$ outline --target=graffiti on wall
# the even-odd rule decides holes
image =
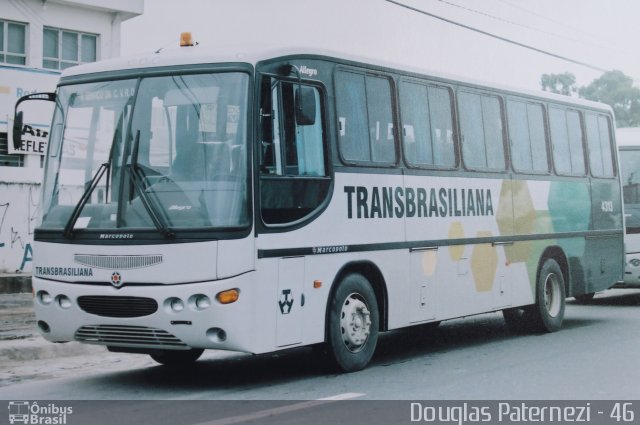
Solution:
[[[2,187],[2,195],[0,201],[0,272],[10,273],[15,272],[30,272],[33,256],[32,241],[39,214],[39,199],[40,187],[33,185],[12,185]]]

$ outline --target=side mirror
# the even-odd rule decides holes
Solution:
[[[22,134],[24,123],[23,111],[18,111],[18,107],[22,102],[32,100],[40,100],[56,102],[57,97],[55,93],[47,92],[40,93],[33,93],[21,97],[16,101],[14,113],[14,122],[12,130],[12,137],[13,145],[16,150],[21,148],[22,143]]]
[[[295,116],[297,125],[303,126],[315,124],[316,110],[316,89],[310,87],[298,86],[296,91],[295,102]]]
[[[24,112],[20,111],[15,113],[14,119],[12,136],[14,149],[20,149],[22,143],[21,139],[23,126],[23,113]]]

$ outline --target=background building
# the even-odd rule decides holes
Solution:
[[[118,56],[121,48],[120,31],[122,22],[143,13],[145,0],[0,0],[0,273],[29,273],[31,269],[33,231],[39,216],[39,200],[44,152],[34,149],[17,153],[9,139],[11,122],[17,98],[25,94],[42,91],[53,91],[61,70],[71,66]],[[35,115],[37,122],[30,122],[39,134],[47,134],[50,120],[50,111],[43,105],[42,111]]]

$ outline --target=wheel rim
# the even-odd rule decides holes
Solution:
[[[556,317],[559,315],[561,308],[561,294],[560,279],[555,273],[551,273],[546,276],[544,287],[544,299],[545,307],[548,313],[552,317]]]
[[[350,352],[355,353],[361,351],[364,347],[369,336],[371,328],[371,316],[369,308],[359,294],[353,293],[346,297],[341,310],[341,317],[340,321],[342,340],[345,346]]]

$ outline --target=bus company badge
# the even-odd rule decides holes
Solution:
[[[121,274],[118,272],[113,272],[111,276],[111,283],[115,288],[119,288],[121,287],[123,283]]]
[[[290,298],[291,293],[291,289],[284,289],[281,294],[280,299],[278,303],[280,308],[281,314],[288,314],[292,311],[291,310],[293,303],[293,299],[292,295]]]

